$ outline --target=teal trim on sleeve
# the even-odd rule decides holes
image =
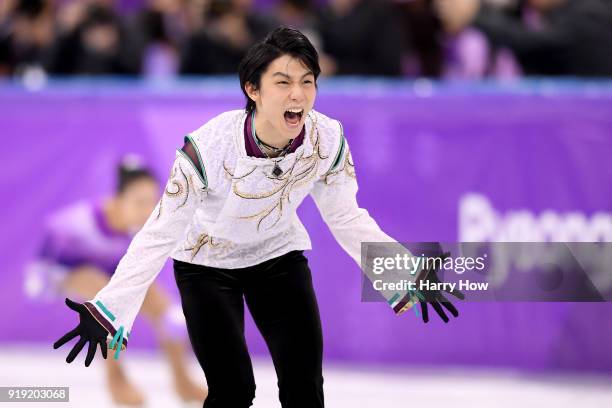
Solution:
[[[105,307],[101,301],[97,300],[96,303],[96,304],[111,321],[115,321],[115,316]]]
[[[337,153],[335,157],[332,165],[329,169],[325,174],[326,175],[327,175],[336,169],[342,161],[341,159],[342,159],[346,146],[346,144],[342,125],[339,121],[338,123],[340,127],[341,136],[340,134],[341,141],[340,139],[340,145]]]
[[[388,304],[391,305],[400,297],[400,294],[399,293],[395,293],[395,295],[391,298],[388,300]]]
[[[202,170],[201,173],[198,169],[198,166],[192,161],[191,157],[180,149],[176,150],[181,153],[181,155],[187,159],[192,166],[195,171],[198,175],[205,188],[207,188],[208,184],[205,166],[198,148],[197,145],[191,136],[189,134],[184,137],[184,143],[190,142],[194,148],[198,157],[199,163]]]

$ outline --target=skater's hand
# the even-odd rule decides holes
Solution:
[[[464,294],[457,289],[451,291],[446,289],[444,291],[436,290],[419,291],[419,302],[421,306],[422,318],[425,323],[429,322],[429,318],[428,303],[433,308],[442,320],[446,323],[450,320],[444,310],[445,307],[454,317],[458,317],[459,313],[455,307],[446,297],[442,292],[446,292],[461,300],[465,298]],[[437,284],[440,283],[437,270],[433,268],[428,274],[426,278],[429,282]],[[443,265],[446,258],[450,256],[450,252],[446,252],[439,256],[442,260],[441,264]]]
[[[57,349],[77,336],[81,336],[79,340],[71,350],[66,359],[66,363],[71,363],[89,341],[87,355],[85,361],[85,366],[88,367],[91,363],[96,352],[96,348],[99,344],[104,360],[107,358],[107,330],[96,321],[83,304],[77,303],[67,298],[65,299],[66,305],[71,309],[80,314],[80,323],[76,328],[67,333],[53,344],[53,348]]]

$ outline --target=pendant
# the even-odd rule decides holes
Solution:
[[[278,163],[275,163],[272,173],[274,176],[278,177],[283,173],[282,169],[278,166]]]

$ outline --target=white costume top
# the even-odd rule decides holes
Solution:
[[[304,141],[295,151],[277,159],[247,157],[244,138],[244,125],[247,113],[243,109],[220,114],[186,137],[196,148],[202,169],[201,174],[188,155],[178,150],[163,196],[139,233],[135,236],[110,281],[92,300],[85,303],[89,310],[113,337],[121,331],[125,348],[130,330],[148,289],[169,256],[177,260],[195,264],[234,269],[255,265],[293,250],[311,250],[309,237],[295,210],[309,193],[313,198],[324,220],[343,249],[360,265],[362,242],[397,242],[382,231],[365,209],[359,208],[356,200],[357,186],[352,158],[340,123],[313,110],[306,116]],[[384,294],[392,307],[398,303],[400,295]],[[278,177],[271,174],[276,160],[284,172]]]

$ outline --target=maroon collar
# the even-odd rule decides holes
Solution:
[[[251,135],[251,115],[247,113],[244,128],[245,147],[247,155],[248,156],[261,158],[265,158],[265,156],[261,151],[257,145],[255,141]],[[291,147],[287,153],[291,153],[295,151],[298,147],[302,145],[304,139],[305,133],[305,125],[302,130],[298,136],[294,140]]]

